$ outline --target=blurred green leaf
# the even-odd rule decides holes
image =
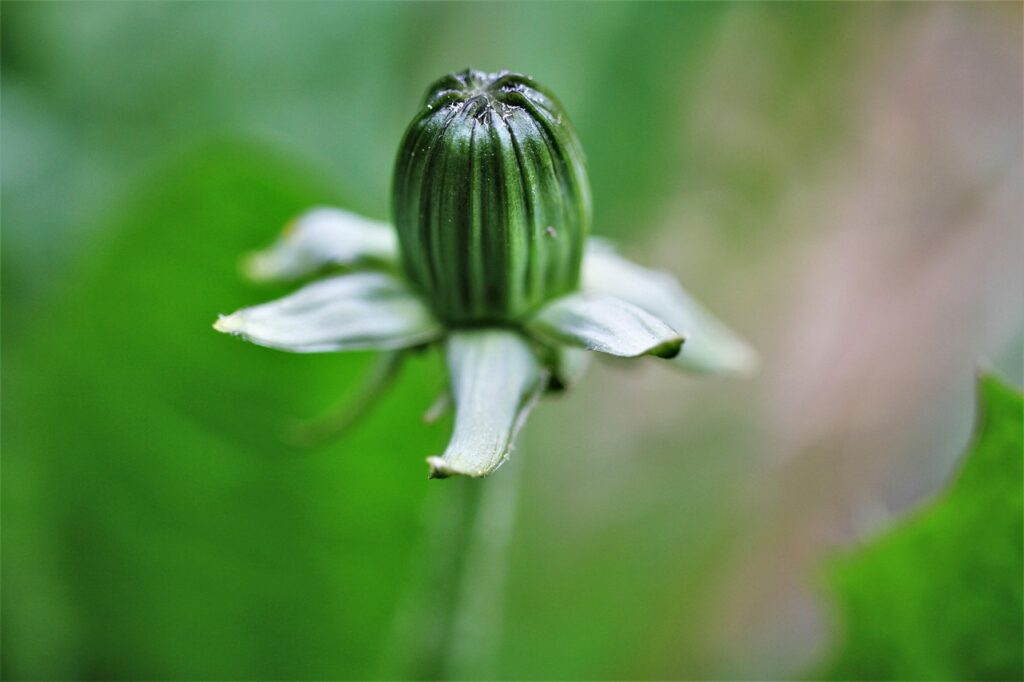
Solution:
[[[443,384],[438,364],[415,358],[377,409],[344,440],[316,450],[290,449],[280,437],[287,426],[344,399],[365,369],[371,354],[288,354],[239,343],[210,329],[217,314],[280,294],[244,285],[237,271],[239,255],[271,240],[286,220],[311,205],[334,199],[302,170],[278,158],[235,144],[215,144],[187,155],[139,189],[52,311],[39,311],[25,343],[12,351],[4,366],[4,678],[263,679],[368,678],[376,672],[408,571],[426,480],[425,456],[443,447],[445,428],[424,428],[418,417]]]
[[[842,643],[822,677],[840,680],[906,679],[1024,680],[1024,603],[1021,598],[1024,575],[1024,496],[1022,492],[1022,395],[991,376],[979,380],[980,410],[974,442],[968,451],[961,471],[950,489],[908,521],[832,566],[829,581],[837,595],[842,617]]]

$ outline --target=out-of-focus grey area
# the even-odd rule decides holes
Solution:
[[[287,219],[312,204],[334,204],[381,219],[388,216],[390,173],[399,138],[429,81],[463,67],[527,71],[560,95],[588,154],[598,232],[635,260],[664,268],[760,350],[762,369],[753,380],[696,379],[650,362],[599,364],[573,393],[538,406],[504,475],[522,476],[493,675],[511,679],[791,678],[812,668],[838,636],[818,579],[829,555],[885,528],[945,484],[971,434],[975,372],[987,367],[1019,386],[1024,380],[1024,216],[1022,17],[1020,4],[236,3],[4,3],[2,8],[3,432],[3,671],[7,678],[362,678],[403,676],[392,664],[408,589],[417,574],[426,495],[448,482],[427,482],[423,458],[442,448],[448,423],[427,427],[419,419],[443,380],[435,357],[419,359],[366,422],[341,441],[307,452],[281,443],[281,428],[341,401],[368,369],[369,356],[290,356],[220,338],[208,327],[217,314],[276,294],[240,282],[236,257],[269,242]]]

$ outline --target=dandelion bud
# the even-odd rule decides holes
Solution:
[[[547,301],[578,289],[583,248],[590,224],[590,193],[580,144],[558,101],[529,77],[511,72],[486,73],[468,70],[441,78],[429,89],[425,102],[408,128],[400,145],[394,176],[393,208],[404,270],[438,316],[450,324],[515,323]]]

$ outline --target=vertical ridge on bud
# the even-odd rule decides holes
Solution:
[[[551,299],[578,288],[584,241],[590,224],[590,193],[580,145],[561,107],[550,93],[524,75],[507,72],[491,74],[470,70],[442,77],[429,90],[423,106],[405,133],[395,168],[393,205],[404,269],[441,319],[453,324],[512,323]]]

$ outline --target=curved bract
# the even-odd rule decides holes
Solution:
[[[451,325],[516,322],[551,299],[578,288],[584,241],[590,228],[590,194],[581,147],[557,99],[529,77],[509,72],[487,73],[469,70],[443,77],[430,87],[422,108],[407,129],[399,150],[394,177],[394,212],[403,265],[410,280],[419,288],[436,315]]]

